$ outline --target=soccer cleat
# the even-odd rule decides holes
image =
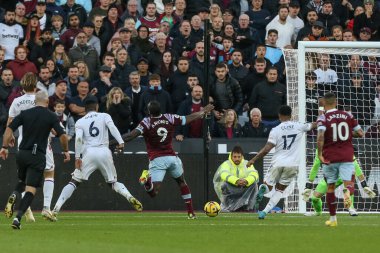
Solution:
[[[349,208],[349,215],[352,216],[358,216],[359,215],[356,210],[355,208]]]
[[[338,225],[337,221],[333,221],[327,220],[325,223],[326,226],[332,227],[336,227]]]
[[[19,220],[17,219],[19,218],[14,218],[13,223],[12,221],[11,227],[14,229],[21,229],[21,224]]]
[[[25,213],[25,216],[26,222],[31,222],[29,223],[34,222],[35,222],[35,218],[34,217],[33,212],[32,212],[30,207],[29,206]]]
[[[308,212],[303,215],[305,216],[309,216],[307,217],[316,216],[321,216],[322,212]]]
[[[264,186],[261,186],[259,189],[258,193],[256,197],[256,202],[254,207],[257,211],[262,200],[266,190]]]
[[[193,213],[188,213],[188,219],[197,219],[196,215]]]
[[[375,198],[376,197],[376,193],[371,189],[367,186],[368,187],[364,187],[363,189],[366,194],[371,198]]]
[[[133,206],[135,210],[141,212],[143,210],[143,206],[142,205],[136,198],[132,197],[128,199],[128,200],[132,206]]]
[[[57,220],[56,216],[54,215],[53,214],[49,209],[46,209],[44,208],[41,213],[42,217],[46,220],[48,220],[52,222],[56,222]]]
[[[52,213],[52,215],[56,220],[57,222],[58,218],[57,218],[59,211],[58,210],[54,208],[51,213]]]
[[[11,218],[13,216],[15,201],[16,203],[16,196],[15,194],[11,194],[8,199],[6,206],[4,210],[5,215],[7,218]]]
[[[267,213],[263,211],[259,211],[258,214],[258,219],[265,219],[266,214]]]
[[[142,185],[143,185],[148,181],[149,175],[149,171],[147,170],[143,170],[143,171],[139,179],[139,183]]]

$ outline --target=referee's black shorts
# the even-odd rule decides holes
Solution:
[[[44,175],[44,171],[46,164],[46,157],[44,153],[38,152],[33,155],[31,150],[19,150],[16,156],[16,160],[18,168],[18,177],[20,181],[24,182],[28,186],[36,187],[37,188],[42,186]]]

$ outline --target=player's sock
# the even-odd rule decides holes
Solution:
[[[326,200],[328,205],[330,216],[335,216],[336,214],[336,209],[337,207],[335,193],[333,192],[329,193],[328,191],[326,195]]]
[[[184,199],[186,206],[188,214],[189,213],[194,213],[192,201],[192,198],[190,190],[188,186],[188,185],[185,184],[183,187],[182,185],[180,189],[181,193],[181,197]]]
[[[312,202],[312,206],[313,206],[315,212],[317,213],[321,213],[322,211],[322,202],[321,198],[320,198],[313,196],[311,198]]]
[[[50,210],[52,198],[53,197],[54,185],[54,178],[45,178],[44,184],[43,187],[43,191],[44,199],[43,208],[46,209]]]
[[[116,182],[112,184],[112,186],[113,190],[123,196],[127,199],[129,200],[132,196],[133,197],[124,184],[123,184],[119,182]]]
[[[23,198],[22,198],[20,203],[18,212],[16,217],[17,217],[18,220],[21,221],[21,219],[24,214],[31,204],[34,198],[34,195],[30,192],[25,192]]]
[[[284,192],[277,189],[276,189],[274,193],[269,200],[269,201],[264,210],[262,210],[266,213],[267,213],[273,209],[275,207],[282,197],[283,193]]]
[[[76,185],[74,183],[70,182],[69,182],[63,189],[60,195],[54,208],[55,213],[56,212],[59,212],[63,204],[71,197],[73,193],[76,189]]]

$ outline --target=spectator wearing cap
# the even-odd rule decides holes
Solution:
[[[134,71],[129,74],[129,82],[131,86],[127,88],[126,88],[125,92],[128,97],[132,99],[132,106],[131,104],[132,110],[132,128],[134,128],[138,125],[139,121],[139,107],[140,101],[142,94],[149,88],[146,86],[141,86],[140,81],[140,77],[137,71]]]
[[[363,1],[364,9],[364,13],[357,15],[354,19],[354,26],[353,28],[354,34],[358,39],[360,35],[360,30],[365,27],[368,27],[371,31],[373,35],[378,34],[375,36],[378,36],[379,30],[378,32],[380,21],[380,12],[376,10],[375,6],[374,5],[374,0],[365,0]]]
[[[294,39],[293,36],[295,32],[295,28],[291,22],[289,22],[287,18],[289,13],[289,9],[286,5],[282,5],[279,7],[278,14],[278,20],[274,19],[267,25],[266,29],[267,33],[270,29],[276,29],[278,32],[278,38],[277,45],[279,48],[292,47],[292,40]]]
[[[358,41],[370,41],[372,36],[371,29],[368,27],[364,27],[360,29],[359,38],[358,36]]]
[[[63,43],[65,47],[65,51],[68,52],[73,46],[75,39],[78,34],[78,33],[82,31],[80,28],[80,22],[79,18],[77,14],[74,13],[69,16],[68,25],[68,27],[66,31],[60,36],[60,39]]]
[[[322,10],[318,15],[318,21],[322,22],[326,30],[325,33],[327,35],[331,35],[332,29],[333,26],[338,25],[340,24],[340,20],[336,14],[334,9],[332,1],[326,0],[325,0],[322,5]]]
[[[141,85],[149,86],[149,77],[151,74],[149,71],[149,63],[147,59],[142,57],[142,58],[139,59],[136,66],[138,72],[140,76],[141,82],[140,80]]]
[[[88,38],[85,32],[81,31],[76,37],[77,46],[73,47],[69,52],[68,55],[72,63],[80,60],[84,61],[87,65],[90,73],[90,80],[94,80],[96,76],[95,76],[100,65],[100,61],[99,56],[96,50],[93,46],[87,44],[88,40]]]
[[[17,47],[24,37],[23,27],[15,22],[14,14],[14,10],[13,9],[11,10],[6,10],[5,12],[4,21],[0,23],[0,28],[2,32],[2,36],[0,36],[0,48],[4,50],[5,52],[5,56],[4,60],[7,61],[12,60],[15,58],[14,49]]]
[[[142,57],[143,57],[147,58],[149,54],[153,47],[153,45],[149,40],[148,33],[149,35],[149,29],[145,24],[141,24],[137,29],[137,33],[138,33],[137,37],[133,38],[132,40],[132,44],[128,49],[128,51],[132,65],[136,65],[138,60]]]
[[[122,90],[124,90],[130,85],[128,82],[129,78],[129,74],[134,71],[136,71],[136,68],[132,65],[128,63],[129,61],[128,57],[129,53],[128,52],[125,48],[120,48],[116,53],[115,69],[114,70],[112,75],[114,79],[118,81]]]
[[[106,97],[110,90],[115,87],[120,87],[119,83],[111,78],[112,74],[112,69],[106,65],[102,65],[99,69],[98,74],[99,72],[99,78],[92,82],[90,86],[90,90],[94,90],[93,95],[95,95],[98,99],[99,104],[104,104],[106,100]]]
[[[98,7],[94,7],[89,13],[88,20],[93,20],[94,16],[97,15],[104,17],[107,16],[108,11],[111,4],[109,0],[101,0],[99,1],[100,5]]]
[[[364,85],[363,75],[360,71],[355,73],[351,73],[348,85],[340,86],[339,85],[337,95],[338,99],[338,103],[345,111],[350,111],[357,120],[359,124],[364,127],[371,125],[371,121],[374,116],[375,104],[375,96],[376,92],[374,87]]]
[[[132,31],[125,27],[122,27],[115,33],[110,41],[107,46],[107,51],[110,51],[111,49],[111,41],[115,38],[119,38],[121,41],[122,46],[127,49],[129,48],[129,47],[132,43],[131,38],[132,40]]]
[[[149,67],[149,71],[151,72],[155,72],[159,69],[161,62],[162,57],[164,52],[168,49],[166,44],[167,38],[167,37],[164,33],[160,32],[156,34],[155,44],[148,57]]]
[[[56,99],[57,100],[61,100],[65,101],[65,107],[66,105],[65,113],[69,113],[69,109],[70,99],[66,96],[67,90],[67,83],[64,79],[56,81],[55,86],[55,91],[53,95],[49,96],[49,109],[53,111],[54,111],[54,107]]]
[[[87,20],[87,13],[83,5],[79,4],[78,1],[74,0],[67,0],[66,3],[61,6],[64,13],[64,18],[66,21],[70,13],[74,13],[78,15],[79,19],[81,24],[84,24]],[[84,2],[89,2],[90,6],[91,5],[91,1],[86,1]]]
[[[25,46],[21,45],[20,45],[16,47],[14,51],[15,55],[15,60],[10,61],[6,66],[6,68],[10,69],[13,73],[15,81],[20,81],[26,72],[31,72],[37,75],[38,71],[35,65],[27,59],[28,53],[29,55],[29,51]]]
[[[158,32],[160,24],[160,21],[157,15],[156,8],[156,4],[153,2],[148,2],[148,3],[145,10],[146,14],[146,15],[142,17],[136,22],[136,26],[134,27],[139,28],[140,24],[144,24],[148,27],[149,31],[149,37],[153,36]]]
[[[55,40],[59,40],[61,35],[67,30],[66,25],[65,27],[63,18],[59,15],[53,15],[51,19],[52,25],[51,30],[52,28],[52,35]]]
[[[51,16],[52,16],[50,12],[47,12],[46,0],[37,0],[37,3],[34,12],[30,13],[30,16],[36,14],[39,18],[40,29],[43,30],[47,27],[51,27]]]
[[[148,116],[147,105],[148,105],[150,101],[158,101],[160,104],[161,109],[161,113],[172,113],[173,111],[170,94],[162,88],[160,79],[161,79],[159,75],[157,74],[152,74],[149,78],[149,88],[141,95],[139,107],[139,120],[142,120],[147,114]]]
[[[310,71],[305,74],[306,97],[306,112],[307,122],[313,122],[318,116],[318,111],[320,103],[320,99],[323,98],[324,93],[317,89],[318,88],[316,83],[317,79],[317,75],[314,72]]]
[[[54,50],[54,43],[55,41],[53,37],[52,38],[52,33],[51,29],[47,28],[43,30],[41,35],[40,40],[33,48],[31,51],[29,59],[38,67],[42,65],[48,58],[50,58]]]
[[[238,49],[242,50],[245,57],[245,63],[249,62],[253,57],[253,52],[255,51],[256,47],[257,44],[261,44],[262,42],[260,38],[259,34],[257,30],[249,26],[250,22],[249,16],[247,14],[243,14],[239,16],[239,24],[237,29],[236,30],[236,36],[234,44],[234,47]]]
[[[99,55],[101,55],[101,46],[100,39],[96,36],[94,34],[95,25],[90,21],[89,21],[85,23],[84,24],[82,28],[83,28],[83,32],[87,35],[88,39],[88,40],[87,44],[93,47],[94,47],[98,54]],[[73,47],[77,46],[77,42],[75,41],[73,45]]]
[[[269,23],[271,20],[271,13],[266,9],[261,8],[263,4],[263,0],[253,0],[251,1],[252,5],[251,8],[245,13],[249,16],[250,22],[250,26],[258,31],[261,41],[264,41],[266,32],[266,27]]]
[[[40,39],[42,29],[40,27],[39,22],[39,18],[37,14],[32,14],[29,18],[25,32],[25,34],[23,44],[25,46],[26,46],[30,52]]]
[[[15,7],[15,19],[16,23],[20,24],[20,25],[25,27],[27,24],[28,19],[26,17],[26,8],[24,4],[20,2],[18,2]]]
[[[118,9],[116,5],[112,4],[110,6],[106,17],[104,17],[102,26],[104,30],[102,34],[101,34],[99,38],[101,42],[101,50],[102,54],[101,55],[106,51],[108,43],[111,39],[114,34],[119,28],[123,27],[123,22],[118,16]]]
[[[127,7],[123,14],[121,15],[121,19],[124,21],[129,18],[131,18],[136,22],[141,16],[141,15],[138,10],[138,4],[137,0],[129,0],[127,4]]]
[[[317,21],[313,24],[311,33],[308,36],[309,41],[328,41],[329,39],[324,34],[324,27],[322,22],[321,21]]]

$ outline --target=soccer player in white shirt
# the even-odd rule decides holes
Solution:
[[[87,114],[76,122],[75,129],[76,136],[75,145],[75,170],[70,181],[63,189],[53,210],[54,215],[56,217],[62,206],[72,195],[81,182],[86,181],[94,171],[99,170],[107,183],[114,191],[126,198],[137,211],[142,211],[142,205],[137,199],[133,197],[124,184],[117,182],[117,175],[113,160],[112,154],[109,148],[109,137],[108,132],[109,130],[118,143],[117,149],[122,149],[124,146],[124,142],[110,115],[106,113],[98,113],[98,101],[96,97],[92,96],[88,96],[85,100],[85,109]]]
[[[300,159],[299,155],[301,146],[299,144],[304,133],[316,127],[316,123],[303,123],[291,121],[291,117],[292,109],[286,105],[282,105],[279,110],[279,117],[281,124],[271,130],[268,140],[265,146],[260,150],[258,154],[247,163],[247,168],[253,164],[259,159],[263,158],[272,148],[276,148],[272,158],[271,165],[264,179],[264,184],[260,185],[256,201],[256,207],[258,207],[264,195],[265,194],[270,192],[275,185],[275,190],[264,210],[259,212],[259,219],[264,219],[267,213],[278,203],[282,196],[283,192],[287,187],[297,176]]]
[[[35,106],[35,95],[37,79],[37,76],[30,72],[25,74],[21,81],[22,88],[25,94],[15,99],[10,106],[8,122],[7,125],[11,123],[13,119],[23,111],[31,108]],[[55,221],[55,219],[51,213],[50,208],[53,195],[54,187],[54,172],[55,166],[54,161],[53,152],[50,145],[50,141],[49,139],[46,154],[46,164],[44,174],[44,181],[43,190],[44,200],[42,213],[41,213],[44,218],[51,221]],[[25,214],[26,220],[28,222],[34,222],[35,219],[31,210],[29,206]],[[18,146],[21,142],[22,138],[22,125],[19,129]]]

